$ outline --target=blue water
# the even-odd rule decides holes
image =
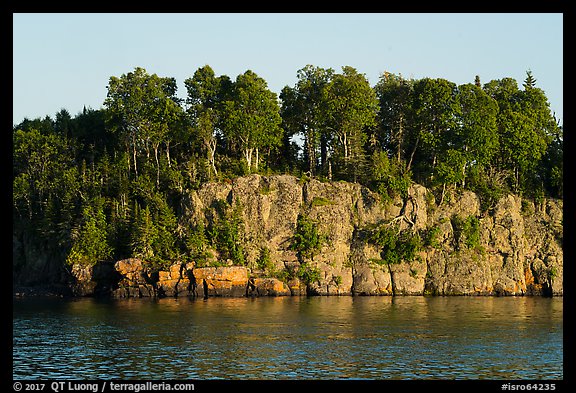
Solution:
[[[182,298],[106,300],[88,299],[13,299],[13,379],[26,379],[316,379],[563,379],[563,298],[519,297],[347,297],[224,298],[194,299]]]

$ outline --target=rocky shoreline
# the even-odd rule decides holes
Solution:
[[[244,266],[234,266],[211,249],[212,258],[200,264],[176,262],[164,270],[150,270],[151,263],[134,258],[98,263],[91,267],[74,266],[63,272],[60,257],[44,254],[40,245],[14,234],[13,264],[19,268],[14,274],[14,292],[24,296],[43,292],[66,296],[105,296],[117,298],[189,296],[202,298],[220,296],[238,297],[265,296],[398,295],[563,296],[563,204],[561,200],[545,199],[537,203],[512,195],[503,196],[489,210],[481,209],[479,197],[470,191],[448,194],[440,204],[429,190],[417,184],[411,186],[406,197],[383,202],[377,194],[359,184],[342,182],[323,182],[313,179],[305,181],[288,175],[263,176],[251,175],[226,183],[208,183],[198,190],[192,190],[182,202],[181,224],[186,226],[207,225],[215,215],[215,206],[241,207],[238,219],[242,223],[240,241],[246,257]],[[382,257],[383,249],[365,240],[369,229],[390,223],[399,223],[398,230],[408,233],[434,234],[434,241],[419,250],[413,260],[394,263],[374,263]],[[289,247],[296,231],[297,216],[304,214],[317,224],[319,230],[328,239],[316,256],[305,263],[319,273],[313,279],[303,281],[296,275],[275,275],[270,272],[297,272],[301,264],[296,252]],[[257,262],[264,247],[268,251],[270,266],[267,272],[259,268]],[[15,288],[38,288],[25,290]]]
[[[338,288],[337,292],[333,291],[329,294],[329,288],[324,292],[318,288],[317,283],[306,283],[296,277],[285,282],[275,277],[262,277],[262,272],[256,272],[256,277],[248,268],[236,266],[218,267],[195,267],[193,263],[172,265],[167,271],[152,272],[146,267],[146,263],[139,259],[130,258],[113,263],[100,263],[93,267],[75,268],[73,272],[75,279],[68,287],[68,292],[65,288],[35,289],[28,293],[23,292],[15,296],[91,296],[117,298],[144,298],[189,297],[197,298],[224,297],[298,296],[316,296],[335,295],[344,296],[381,295],[385,296],[408,295],[438,295],[511,296],[526,295],[549,296],[561,296],[563,293],[545,292],[544,286],[535,282],[533,276],[529,281],[526,289],[520,291],[516,284],[512,292],[503,287],[497,288],[492,291],[480,290],[437,294],[432,291],[432,282],[424,283],[420,290],[407,291],[401,287],[402,280],[398,276],[389,291],[371,292],[362,289],[366,280],[364,272],[357,272],[352,276],[353,285],[349,288]]]

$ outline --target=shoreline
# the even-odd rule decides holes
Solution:
[[[478,293],[464,294],[364,294],[360,293],[342,294],[316,294],[312,293],[308,294],[288,295],[255,295],[233,296],[196,296],[192,295],[170,296],[142,296],[120,297],[109,295],[86,295],[82,296],[69,293],[69,289],[65,288],[29,287],[18,287],[13,290],[12,299],[46,298],[57,299],[84,299],[84,298],[117,300],[122,299],[163,299],[167,298],[176,299],[181,298],[205,300],[212,298],[236,299],[243,298],[249,299],[253,298],[288,297],[431,297],[514,297],[518,298],[522,297],[541,298],[563,298],[563,294],[540,295],[538,294],[482,294]]]

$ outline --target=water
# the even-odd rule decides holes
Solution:
[[[270,379],[544,379],[563,379],[563,298],[519,297],[407,297],[312,297],[175,299],[171,298],[118,300],[76,299],[13,299],[13,379],[19,379]]]

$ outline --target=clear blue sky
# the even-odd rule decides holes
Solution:
[[[517,79],[520,88],[529,68],[537,80],[536,85],[544,90],[558,118],[563,120],[563,15],[559,13],[453,13],[409,14],[311,13],[199,14],[139,13],[133,14],[83,13],[15,13],[13,17],[13,123],[48,115],[52,117],[63,107],[74,116],[85,107],[100,109],[106,96],[109,78],[130,72],[138,66],[164,77],[174,77],[179,85],[179,96],[185,97],[184,81],[200,67],[209,64],[217,75],[227,75],[232,79],[250,69],[266,80],[270,89],[277,93],[286,85],[294,86],[298,70],[309,64],[342,72],[340,67],[348,65],[365,74],[373,87],[382,72],[386,71],[417,79],[425,77],[444,78],[459,84],[473,82],[475,75],[479,75],[482,83],[506,77]]]

